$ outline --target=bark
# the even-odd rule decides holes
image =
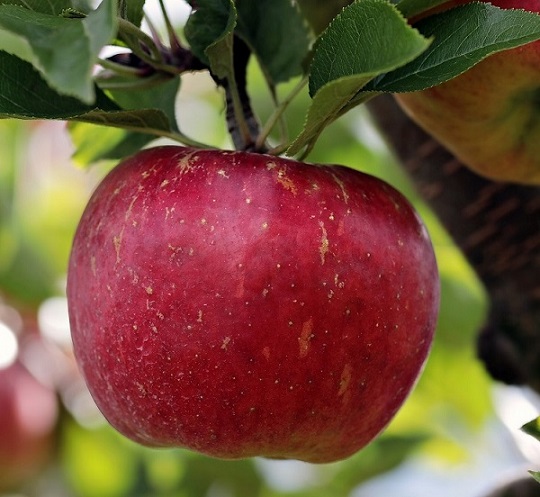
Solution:
[[[420,193],[430,205],[470,263],[485,286],[490,302],[489,316],[484,328],[479,331],[477,350],[487,369],[495,379],[511,384],[526,384],[540,392],[540,187],[493,182],[477,175],[460,163],[456,158],[410,120],[400,109],[391,96],[386,95],[375,98],[367,105],[375,121],[403,166],[413,180]]]

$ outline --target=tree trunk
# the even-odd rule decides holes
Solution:
[[[494,182],[477,175],[461,164],[456,158],[410,120],[401,110],[391,96],[385,94],[370,101],[368,107],[375,121],[405,169],[413,180],[420,193],[427,201],[462,251],[484,284],[490,300],[490,310],[487,322],[479,334],[478,353],[490,373],[495,379],[511,384],[526,384],[540,392],[540,188],[536,187]]]

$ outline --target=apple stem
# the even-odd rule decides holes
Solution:
[[[239,38],[235,36],[234,41],[233,55],[234,59],[234,73],[228,78],[220,79],[214,78],[217,83],[224,88],[226,96],[226,116],[228,128],[234,146],[236,150],[263,152],[267,150],[264,144],[257,146],[256,142],[256,138],[260,133],[260,126],[253,111],[248,93],[246,88],[247,84],[246,74],[247,64],[251,53],[247,45]]]
[[[234,90],[235,85],[230,85],[228,81],[221,85],[224,86],[226,95],[226,117],[228,130],[234,146],[238,150],[249,150],[253,148],[253,140],[249,121],[252,121],[251,117],[247,115],[244,103],[238,92]]]

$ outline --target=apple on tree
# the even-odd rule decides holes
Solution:
[[[524,45],[492,54],[462,74],[450,80],[422,91],[396,94],[397,101],[410,117],[451,151],[465,164],[479,174],[498,181],[517,182],[527,184],[540,184],[540,48],[540,40]],[[491,4],[504,9],[521,9],[533,12],[540,12],[540,2],[536,0],[492,0]],[[437,11],[472,2],[470,0],[454,0],[437,7]]]
[[[425,362],[435,328],[439,299],[439,281],[433,249],[422,222],[404,197],[383,181],[345,167],[311,165],[262,154],[167,146],[142,151],[120,164],[106,177],[91,198],[76,233],[69,268],[67,291],[75,354],[96,403],[110,423],[127,436],[145,445],[186,447],[213,456],[231,459],[258,456],[328,462],[348,457],[371,441],[388,423],[409,394]]]

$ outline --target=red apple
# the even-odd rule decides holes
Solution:
[[[540,184],[540,40],[516,48],[499,52],[488,57],[464,73],[445,83],[419,92],[396,94],[397,100],[410,117],[445,146],[463,162],[476,172],[491,179],[529,184]],[[523,9],[533,12],[540,12],[540,0],[492,0],[494,5],[504,9]],[[472,0],[459,0],[445,3],[443,7],[452,7]]]
[[[439,282],[432,246],[420,219],[404,197],[380,180],[343,167],[310,165],[265,155],[168,147],[145,150],[123,162],[108,175],[91,198],[75,235],[68,276],[69,311],[76,357],[95,401],[109,422],[126,436],[145,445],[186,447],[222,459],[260,456],[327,462],[347,457],[371,441],[393,417],[416,381],[430,347],[438,310]]]
[[[57,406],[56,395],[52,389],[41,383],[18,361],[6,368],[0,369],[0,492],[15,489],[29,479],[37,474],[52,454],[53,434],[57,413]]]

